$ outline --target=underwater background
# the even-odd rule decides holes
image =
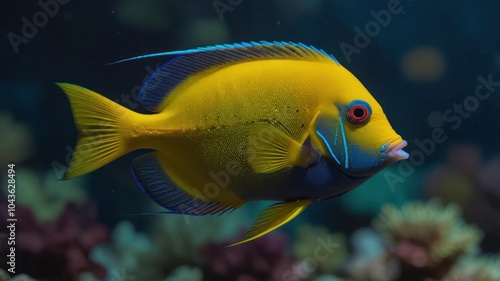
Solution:
[[[422,1],[258,0],[171,1],[161,0],[41,0],[37,1],[2,1],[0,8],[0,98],[0,176],[2,189],[0,205],[0,280],[108,281],[295,280],[331,281],[336,280],[500,280],[500,2],[492,0]],[[147,112],[137,101],[137,92],[144,81],[166,58],[142,60],[111,65],[107,63],[138,55],[220,44],[261,40],[300,42],[320,48],[331,54],[360,80],[383,107],[394,128],[408,143],[409,159],[396,163],[345,195],[315,204],[287,225],[253,242],[230,248],[224,246],[241,238],[257,215],[269,202],[251,202],[236,211],[220,216],[190,217],[171,215],[136,215],[161,210],[137,186],[130,172],[131,160],[144,152],[135,151],[88,175],[68,181],[59,181],[68,164],[77,137],[68,100],[54,82],[69,82],[90,88],[134,111]],[[15,180],[15,202],[9,202],[14,191],[9,185]],[[15,212],[15,228],[8,219],[11,212]]]

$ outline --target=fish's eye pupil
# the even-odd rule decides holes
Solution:
[[[365,110],[360,107],[358,107],[353,110],[353,115],[358,118],[362,118],[365,113]]]
[[[352,102],[347,106],[347,114],[346,114],[349,121],[354,124],[359,124],[366,123],[369,119],[371,115],[371,108],[368,103],[365,102],[360,100],[356,100]]]

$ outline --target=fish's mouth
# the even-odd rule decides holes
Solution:
[[[396,161],[408,159],[409,155],[406,151],[402,150],[408,145],[407,141],[403,140],[402,141],[398,140],[386,144],[385,147],[388,147],[382,152],[387,153],[388,159],[395,162]]]

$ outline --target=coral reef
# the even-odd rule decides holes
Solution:
[[[400,274],[397,262],[393,260],[388,259],[385,255],[381,255],[381,256],[369,259],[363,260],[352,266],[349,270],[349,280],[354,281],[381,281],[396,280]]]
[[[492,245],[497,243],[490,237],[498,237],[500,233],[500,181],[498,176],[500,172],[500,159],[497,155],[482,164],[482,150],[477,146],[469,144],[455,144],[449,147],[446,162],[438,167],[428,176],[425,186],[426,193],[431,197],[438,197],[445,203],[453,203],[459,205],[463,211],[465,219],[476,223],[484,232],[490,234],[486,236],[485,243]],[[499,246],[492,246],[497,249]]]
[[[0,135],[2,136],[2,140],[0,143],[0,163],[2,166],[8,163],[19,163],[31,156],[33,152],[32,135],[30,130],[25,124],[18,122],[8,113],[0,112]]]
[[[133,253],[130,258],[137,261],[138,268],[142,269],[134,272],[137,279],[142,280],[161,280],[172,273],[172,271],[180,266],[191,266],[198,267],[202,266],[203,262],[200,252],[201,247],[210,241],[224,241],[230,237],[234,236],[243,226],[249,224],[245,211],[241,209],[223,217],[215,216],[205,216],[201,217],[176,215],[158,215],[151,227],[150,244],[153,245],[151,250],[147,250],[147,254],[144,256],[141,251]],[[122,255],[119,253],[130,253],[129,243],[122,243],[118,248],[122,248],[114,255]],[[130,271],[134,268],[130,266]]]
[[[210,241],[225,241],[236,234],[249,223],[246,208],[244,207],[222,217],[214,216],[205,216],[201,217],[176,215],[155,215],[154,219],[147,234],[136,231],[133,224],[129,221],[123,221],[117,224],[111,233],[111,242],[97,247],[91,253],[92,260],[106,267],[108,271],[108,278],[112,278],[115,272],[125,269],[127,276],[132,276],[138,280],[158,281],[179,276],[196,280],[198,272],[204,261],[200,255],[200,248]]]
[[[345,280],[332,275],[322,275],[317,277],[316,278],[312,280],[315,281],[343,281]]]
[[[500,280],[500,257],[478,257],[472,256],[461,259],[454,267],[450,274],[442,281],[495,281]]]
[[[68,203],[72,203],[80,207],[87,199],[87,195],[84,186],[84,180],[80,178],[69,181],[59,181],[51,170],[44,173],[40,173],[27,169],[16,169],[17,182],[23,187],[16,190],[16,203],[31,209],[35,217],[38,222],[53,221],[57,219],[65,208]]]
[[[231,243],[227,242],[220,243],[210,242],[202,248],[201,254],[205,261],[205,275],[208,280],[216,280],[223,281],[236,280],[240,281],[267,280],[271,281],[278,280],[286,280],[288,276],[294,274],[293,270],[296,265],[296,261],[287,250],[288,237],[284,234],[279,232],[273,232],[254,241],[233,247],[225,248]]]
[[[482,232],[474,226],[465,224],[461,218],[459,208],[455,205],[442,206],[437,200],[431,200],[427,203],[419,202],[409,203],[400,210],[391,205],[384,206],[380,214],[373,222],[375,228],[394,245],[389,251],[388,257],[397,260],[400,266],[401,274],[398,280],[422,280],[426,278],[443,278],[460,256],[474,249],[482,237]]]
[[[332,233],[325,227],[303,224],[298,230],[297,237],[292,247],[294,256],[299,260],[304,261],[311,258],[315,260],[314,268],[308,268],[318,273],[334,273],[342,266],[348,254],[347,239],[343,233]],[[330,251],[328,249],[323,249],[325,240],[336,244],[336,248]]]
[[[164,279],[164,281],[203,281],[203,273],[201,269],[196,267],[182,266],[180,266],[173,271],[171,275]]]
[[[105,269],[98,264],[89,260],[88,255],[92,248],[107,239],[108,235],[106,227],[96,222],[96,207],[90,202],[79,208],[71,204],[67,205],[60,217],[57,221],[38,223],[32,211],[21,206],[16,206],[16,216],[18,220],[16,224],[16,258],[23,262],[23,272],[41,280],[63,280],[68,281],[77,280],[82,272],[89,271],[100,277],[105,276]],[[0,203],[0,208],[6,209],[6,204],[3,199]],[[6,220],[6,211],[0,214],[2,220]]]
[[[128,221],[122,221],[116,225],[111,234],[111,242],[106,244],[102,244],[94,248],[91,253],[91,259],[107,268],[109,277],[113,276],[113,272],[123,268],[127,269],[128,275],[133,276],[140,276],[144,265],[141,260],[147,259],[147,256],[154,251],[148,236],[144,234],[136,232],[133,224]]]
[[[357,281],[381,281],[392,280],[396,278],[398,274],[397,263],[386,260],[385,249],[382,237],[373,230],[369,228],[363,228],[355,231],[350,237],[350,244],[352,245],[353,251],[352,256],[346,264],[346,268],[345,269],[350,277],[350,280]]]

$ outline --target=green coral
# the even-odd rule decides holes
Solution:
[[[345,279],[342,279],[332,275],[321,275],[323,276],[319,276],[314,279],[314,281],[345,281]]]
[[[293,251],[294,255],[297,259],[306,261],[308,259],[313,258],[317,264],[316,272],[323,273],[330,273],[334,272],[340,268],[348,255],[347,239],[345,235],[341,233],[331,233],[326,227],[316,226],[306,224],[299,227],[297,238],[293,246]],[[327,241],[328,240],[332,241],[338,245],[332,253],[326,252],[327,256],[316,257],[318,254],[318,249],[320,249],[322,245],[319,240]]]
[[[500,280],[500,257],[496,256],[497,257],[468,257],[461,260],[452,270],[448,277],[445,278],[444,281],[495,281]]]
[[[428,202],[417,202],[409,203],[401,209],[397,209],[394,205],[387,205],[383,207],[381,213],[374,221],[374,227],[384,236],[390,240],[397,242],[405,240],[410,241],[429,250],[431,257],[435,262],[439,262],[447,258],[457,257],[467,252],[475,247],[482,238],[483,234],[476,226],[468,225],[460,218],[460,210],[456,205],[450,204],[446,206],[442,206],[440,202],[436,200],[431,200]]]
[[[176,268],[171,275],[167,277],[164,281],[202,281],[203,279],[203,274],[201,269],[196,267],[183,266],[179,266],[181,267]]]
[[[125,269],[130,272],[130,276],[140,276],[144,269],[141,260],[146,259],[149,254],[153,251],[153,246],[150,241],[148,236],[142,233],[136,231],[134,225],[128,221],[120,221],[114,228],[111,234],[111,238],[112,243],[97,246],[92,250],[91,255],[93,260],[106,267],[109,275],[113,275],[113,270],[117,271],[121,269]]]
[[[233,236],[249,223],[245,210],[241,209],[224,216],[188,216],[168,214],[156,216],[151,226],[150,234],[146,234],[136,231],[133,224],[128,221],[123,221],[116,225],[112,233],[112,243],[96,247],[91,254],[93,260],[105,266],[112,276],[113,271],[126,270],[127,274],[138,280],[158,281],[163,280],[202,280],[203,276],[199,277],[199,267],[204,264],[200,254],[200,248],[209,241],[224,241]]]

